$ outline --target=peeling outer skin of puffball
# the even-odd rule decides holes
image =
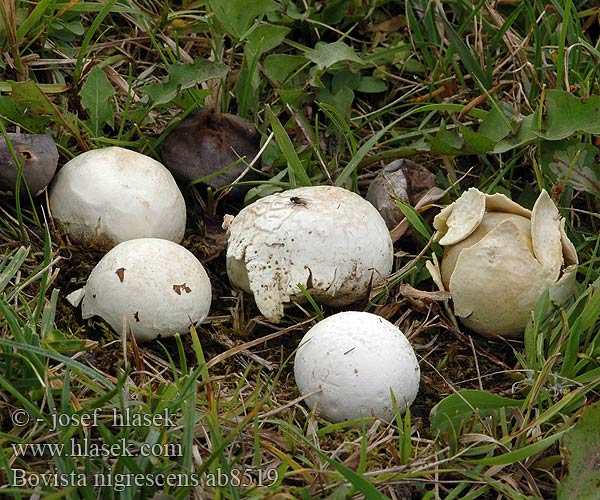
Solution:
[[[72,292],[65,297],[66,300],[75,308],[79,306],[83,299],[85,295],[85,287],[82,287]]]
[[[531,217],[531,234],[533,250],[535,256],[538,261],[552,276],[554,281],[558,279],[563,261],[563,253],[560,228],[561,224],[558,210],[546,191],[544,189],[536,201],[534,205]]]
[[[566,268],[563,274],[555,284],[550,289],[550,295],[552,300],[559,304],[564,304],[574,290],[576,283],[576,277],[577,265],[573,265]]]
[[[280,265],[275,269],[267,267],[271,264],[267,261],[255,259],[244,260],[248,276],[250,287],[257,305],[262,314],[271,321],[276,323],[280,321],[284,314],[284,303],[290,302],[290,297],[282,288],[281,278],[277,280],[276,271],[280,269]]]
[[[229,232],[229,227],[230,229],[231,225],[235,219],[235,216],[234,216],[230,214],[224,214],[222,225],[221,228]]]
[[[428,270],[432,279],[440,291],[445,292],[446,290],[443,284],[439,263],[436,255],[434,253],[432,256],[432,261],[426,261],[425,265],[427,270]]]
[[[568,237],[565,230],[565,224],[566,222],[564,218],[561,218],[560,224],[560,228],[562,248],[563,253],[564,263],[567,267],[577,266],[579,262],[577,253],[575,247]]]
[[[485,195],[475,188],[471,188],[465,192],[455,201],[436,216],[440,218],[439,222],[441,233],[445,225],[445,233],[439,240],[439,244],[444,245],[449,245],[457,243],[470,235],[479,225],[485,213]]]
[[[490,195],[485,195],[485,204],[487,212],[504,212],[522,216],[529,219],[531,218],[531,211],[523,207],[506,196],[501,193],[497,193]]]

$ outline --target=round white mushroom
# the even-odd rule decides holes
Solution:
[[[336,314],[325,319],[309,330],[302,340],[295,356],[294,373],[297,385],[309,408],[316,407],[317,415],[331,422],[338,422],[373,416],[389,421],[394,418],[394,400],[398,411],[402,414],[414,400],[419,388],[420,370],[416,356],[408,340],[398,328],[383,318],[367,312],[350,311]]]
[[[252,294],[261,313],[271,321],[278,322],[284,314],[284,304],[303,299],[302,286],[319,303],[337,306],[347,305],[364,297],[371,285],[379,284],[390,274],[393,263],[393,244],[384,220],[372,205],[355,193],[339,187],[319,186],[298,188],[267,196],[246,207],[231,221],[225,222],[229,232],[227,255],[227,272],[232,285]]]
[[[93,269],[83,290],[77,291],[67,297],[75,305],[82,300],[82,317],[86,319],[95,316],[101,317],[118,333],[123,332],[124,327],[129,329],[137,339],[142,341],[188,332],[190,325],[203,321],[208,315],[211,302],[211,285],[208,275],[199,260],[189,251],[178,244],[167,240],[154,238],[141,238],[120,243],[108,252]]]
[[[119,147],[109,147],[86,152],[72,159],[60,169],[51,186],[49,202],[52,215],[74,243],[92,244],[109,248],[120,242],[136,238],[153,237],[166,239],[179,243],[183,238],[186,222],[185,200],[171,173],[159,162],[145,155]]]

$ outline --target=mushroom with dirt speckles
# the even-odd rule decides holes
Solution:
[[[383,282],[393,268],[393,246],[389,232],[383,219],[374,207],[360,196],[343,188],[331,186],[314,186],[293,189],[267,196],[246,207],[234,218],[226,218],[224,226],[228,229],[227,272],[232,285],[253,295],[260,312],[271,321],[279,322],[284,314],[284,305],[304,298],[303,287],[316,302],[336,306],[346,305],[366,297],[369,288]]]
[[[201,322],[207,317],[211,303],[211,283],[203,266],[193,254],[182,246],[168,240],[153,238],[141,238],[120,243],[108,252],[93,269],[83,289],[74,292],[66,298],[75,306],[81,302],[83,319],[98,316],[105,320],[117,333],[121,333],[125,325],[139,341],[171,336],[177,333],[187,333],[191,325]]]

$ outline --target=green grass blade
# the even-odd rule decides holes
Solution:
[[[452,44],[452,48],[455,50],[459,57],[461,62],[464,66],[481,84],[485,89],[489,90],[492,86],[492,82],[487,72],[483,69],[474,55],[472,50],[468,47],[453,27],[444,16],[442,16],[445,32]]]
[[[51,351],[37,346],[23,344],[6,339],[0,338],[0,346],[8,347],[17,351],[24,351],[35,354],[43,358],[48,358],[63,363],[74,371],[79,372],[88,376],[93,380],[97,381],[105,388],[110,390],[114,388],[114,384],[98,371],[73,359],[56,352]]]
[[[310,186],[312,184],[304,167],[301,162],[287,133],[282,125],[271,109],[267,105],[267,113],[276,141],[284,156],[288,164],[288,174],[290,182],[290,187]]]

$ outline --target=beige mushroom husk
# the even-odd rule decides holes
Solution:
[[[501,194],[487,195],[472,187],[453,203],[442,210],[435,218],[436,240],[445,248],[441,266],[435,260],[426,264],[437,286],[451,293],[455,314],[466,327],[485,336],[521,337],[537,302],[545,290],[549,290],[551,299],[559,305],[566,301],[574,289],[578,260],[576,250],[564,231],[565,221],[546,191],[542,191],[531,212]]]

